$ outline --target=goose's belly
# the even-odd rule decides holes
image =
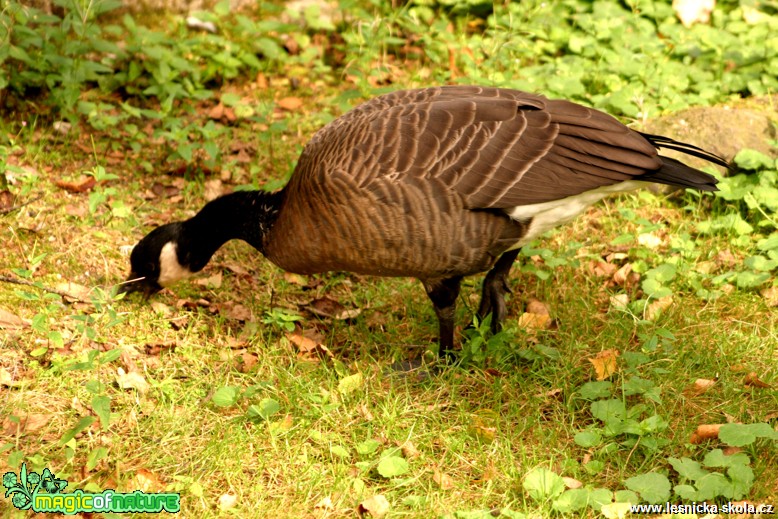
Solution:
[[[546,232],[556,227],[570,222],[589,207],[603,198],[612,194],[631,191],[648,185],[651,183],[639,181],[628,181],[602,187],[562,199],[542,203],[520,206],[504,210],[506,214],[515,220],[527,224],[527,233],[510,248],[520,248]]]
[[[429,279],[472,274],[488,270],[500,255],[520,239],[526,228],[524,224],[493,211],[473,211],[462,208],[446,212],[440,211],[434,201],[428,201],[410,211],[403,204],[381,203],[370,205],[330,206],[315,213],[298,211],[285,212],[274,225],[271,238],[265,248],[265,255],[275,264],[288,271],[305,274],[330,271],[346,271],[369,275],[388,276],[405,276]],[[294,214],[306,214],[305,218],[292,218]]]

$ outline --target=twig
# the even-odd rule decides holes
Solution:
[[[0,210],[0,216],[11,213],[12,212],[43,198],[43,194],[36,197],[21,204],[17,205],[11,207],[6,209]]]
[[[16,278],[13,278],[5,276],[0,276],[0,282],[3,282],[37,288],[46,292],[56,294],[60,296],[68,298],[76,302],[89,304],[90,302],[82,299],[69,293],[61,291],[56,289],[50,288],[28,281]]]

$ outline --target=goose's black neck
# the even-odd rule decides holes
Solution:
[[[182,223],[182,228],[178,243],[177,251],[180,262],[194,272],[201,270],[208,262],[214,253],[226,242],[233,239],[242,239],[263,253],[265,238],[277,219],[284,194],[284,190],[272,193],[261,191],[240,191],[220,197],[208,203],[192,218]]]

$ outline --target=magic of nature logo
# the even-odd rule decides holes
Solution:
[[[20,510],[29,510],[40,512],[60,513],[70,515],[85,512],[147,513],[172,512],[180,512],[180,493],[146,493],[139,490],[128,493],[118,493],[111,489],[95,493],[78,490],[68,493],[63,492],[69,483],[65,480],[57,478],[48,468],[44,468],[41,474],[27,471],[26,463],[23,463],[19,474],[7,471],[2,478],[3,485],[6,489],[5,498],[10,497],[13,505]]]

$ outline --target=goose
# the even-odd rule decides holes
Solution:
[[[477,314],[481,319],[491,314],[491,332],[499,331],[506,314],[507,277],[521,247],[557,226],[568,222],[603,197],[655,183],[704,191],[716,191],[716,178],[657,152],[659,148],[675,150],[727,168],[727,161],[698,147],[661,136],[634,131],[606,113],[574,103],[510,89],[478,86],[442,86],[392,92],[361,104],[317,131],[306,145],[287,185],[277,192],[237,191],[208,202],[192,219],[160,225],[139,241],[130,254],[131,272],[121,291],[150,295],[203,269],[217,250],[230,239],[245,240],[279,268],[297,275],[341,271],[377,276],[414,277],[421,281],[438,317],[440,358],[454,359],[454,316],[461,280],[466,276],[486,272]]]

